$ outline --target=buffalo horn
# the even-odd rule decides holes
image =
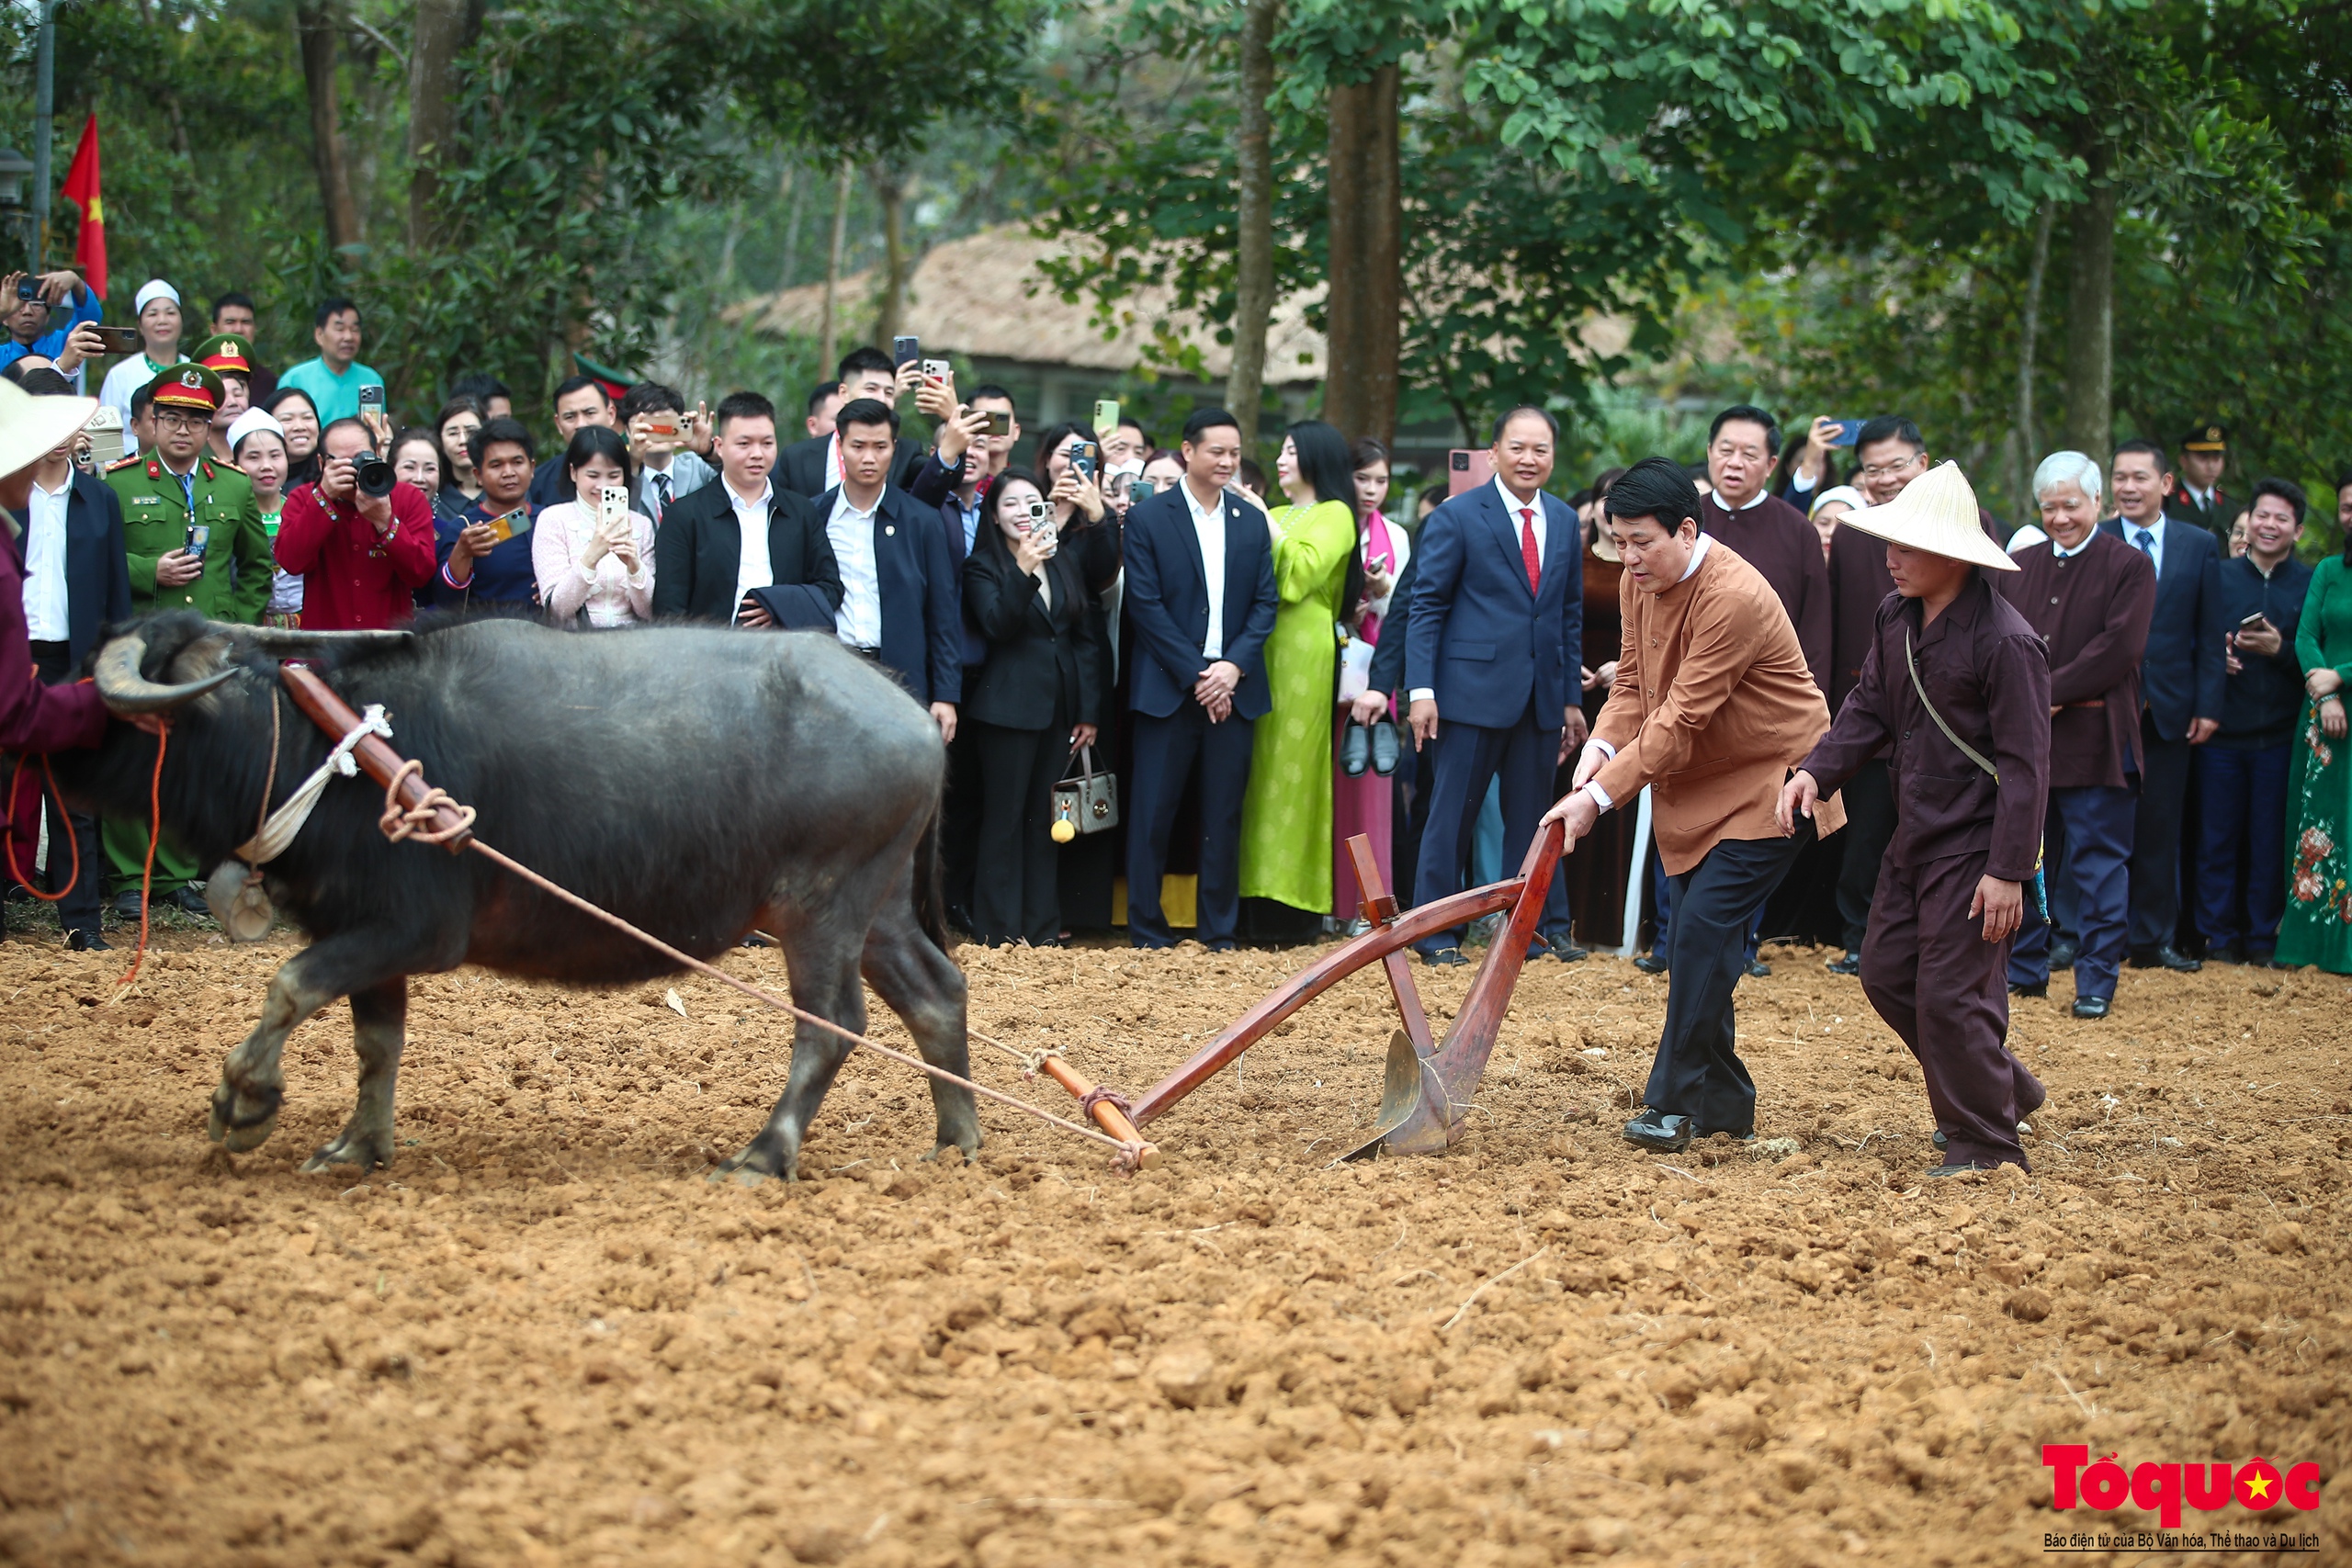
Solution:
[[[115,713],[126,715],[164,711],[175,708],[227,682],[239,672],[234,665],[196,681],[170,685],[151,682],[140,669],[147,648],[142,637],[127,634],[109,640],[100,651],[94,671],[96,685],[107,706]]]
[[[308,630],[262,626],[220,626],[221,631],[232,633],[263,650],[321,649],[334,647],[388,647],[406,643],[413,635],[406,630]]]

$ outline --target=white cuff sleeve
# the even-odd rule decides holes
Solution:
[[[1597,749],[1602,752],[1605,758],[1612,761],[1617,754],[1617,750],[1612,744],[1594,735],[1589,737],[1586,744],[1587,749]]]
[[[1792,490],[1795,491],[1809,492],[1815,489],[1819,476],[1807,476],[1800,470],[1792,470],[1790,482]]]
[[[1425,700],[1434,701],[1434,689],[1430,687],[1411,688],[1408,694],[1408,703]]]
[[[1608,795],[1595,781],[1589,781],[1583,787],[1584,791],[1591,796],[1603,812],[1613,809],[1613,803]]]

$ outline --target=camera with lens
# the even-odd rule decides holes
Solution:
[[[393,466],[388,461],[371,452],[363,451],[353,459],[355,483],[360,492],[372,498],[382,498],[390,495],[398,480]]]

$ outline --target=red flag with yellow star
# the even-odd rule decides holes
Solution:
[[[76,270],[101,299],[107,296],[108,284],[107,253],[100,187],[100,162],[96,119],[94,112],[89,117],[61,192],[63,198],[74,202],[82,209],[75,251]]]

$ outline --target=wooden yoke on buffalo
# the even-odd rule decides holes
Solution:
[[[427,841],[443,844],[453,854],[462,852],[471,840],[470,815],[442,795],[435,799],[433,788],[381,737],[369,733],[355,746],[353,755],[359,767],[379,784],[386,787],[400,806],[412,811],[430,804],[434,825]],[[360,716],[312,670],[301,661],[285,661],[280,665],[282,681],[296,706],[322,731],[341,738],[360,723]]]

